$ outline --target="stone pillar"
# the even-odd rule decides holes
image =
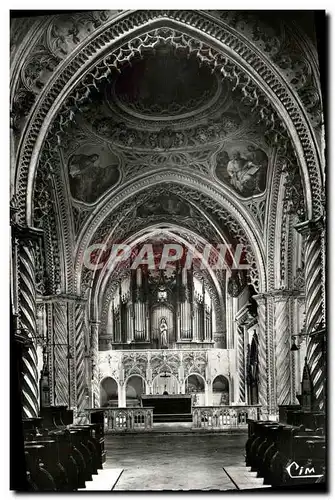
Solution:
[[[323,409],[325,402],[325,365],[326,361],[324,353],[324,342],[323,335],[315,335],[315,333],[323,329],[325,320],[324,272],[324,225],[322,220],[317,221],[308,221],[297,225],[296,228],[304,237],[304,256],[306,307],[307,361],[311,376],[313,388],[313,406],[317,409]]]
[[[276,395],[277,405],[285,405],[291,403],[291,373],[292,369],[291,362],[291,350],[290,352],[291,343],[290,336],[291,338],[290,320],[290,309],[289,304],[291,295],[289,291],[280,290],[274,293],[274,303],[275,307],[274,322],[275,345]]]
[[[238,372],[238,378],[239,382],[238,387],[238,403],[246,403],[246,355],[245,350],[246,352],[245,343],[245,325],[238,323],[237,326],[237,350]]]
[[[212,406],[213,404],[213,398],[212,385],[212,381],[209,379],[206,380],[205,389],[205,405],[208,406]]]
[[[76,409],[81,410],[87,407],[86,390],[87,385],[86,376],[85,349],[86,326],[85,323],[85,305],[82,301],[75,302],[75,361],[76,383]]]
[[[91,403],[93,408],[96,408],[100,406],[100,395],[99,372],[99,332],[100,322],[98,321],[92,322],[90,324],[91,329],[90,342],[91,373],[91,391],[92,399]]]
[[[269,395],[270,391],[269,384],[270,383],[269,376],[268,350],[267,309],[267,298],[265,294],[252,296],[257,301],[258,307],[258,323],[259,331],[258,340],[259,376],[258,392],[259,396],[259,402],[262,406],[261,411],[262,420],[267,420],[270,411],[269,404]]]
[[[151,359],[151,355],[150,350],[147,354],[147,358],[146,377],[146,394],[148,395],[152,394],[152,382],[153,384],[152,377]]]
[[[35,263],[35,243],[34,238],[30,238],[29,229],[26,234],[21,234],[19,239],[14,238],[18,248],[18,320],[17,329],[21,332],[21,336],[25,339],[25,349],[22,350],[22,377],[21,381],[22,405],[22,413],[24,418],[28,418],[37,417],[39,413],[39,396],[38,381],[39,379],[37,366],[38,362],[36,346],[36,337],[37,333],[36,316],[37,312],[36,307]]]
[[[69,330],[68,319],[68,305],[67,301],[60,298],[52,303],[52,333],[49,339],[51,342],[51,349],[50,354],[53,358],[53,371],[52,375],[54,390],[54,405],[66,405],[71,406],[74,401],[71,401],[69,359],[70,350],[68,346],[70,345],[68,334]]]
[[[121,407],[126,407],[126,386],[123,380],[119,382],[118,391],[118,406]]]

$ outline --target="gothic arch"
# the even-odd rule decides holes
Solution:
[[[83,266],[85,250],[92,244],[92,239],[95,232],[101,237],[101,228],[104,223],[108,228],[113,227],[113,220],[120,221],[120,213],[118,209],[121,205],[121,213],[126,213],[134,207],[134,195],[138,200],[140,195],[152,187],[168,182],[174,184],[178,190],[185,193],[184,196],[193,196],[196,200],[209,207],[217,216],[219,220],[223,220],[226,226],[232,230],[238,241],[244,245],[251,257],[251,261],[258,275],[258,285],[260,290],[266,290],[266,274],[264,260],[263,244],[261,235],[246,207],[238,207],[236,203],[223,196],[212,184],[209,188],[208,183],[194,179],[192,175],[179,174],[168,172],[154,173],[123,190],[100,209],[91,223],[83,229],[78,239],[75,262],[75,272],[77,293],[80,293],[80,279]],[[109,230],[108,238],[114,237]],[[126,203],[126,209],[122,208],[122,203]]]
[[[97,275],[97,279],[92,288],[91,303],[91,309],[92,317],[100,317],[102,305],[106,296],[105,290],[109,290],[108,284],[114,282],[113,277],[117,275],[120,271],[120,268],[111,269],[113,268],[108,269],[106,264],[105,268],[101,270],[101,273]],[[206,264],[205,268],[208,281],[212,284],[217,295],[220,307],[224,308],[224,302],[222,294],[222,290],[215,274],[208,264]],[[145,242],[150,236],[152,231],[157,225],[146,227],[147,232],[142,235],[142,236],[137,233],[127,240],[125,240],[125,244],[132,244],[135,239],[137,243]],[[188,245],[188,243],[182,235],[180,236],[173,234],[174,241]],[[197,240],[206,242],[202,237],[197,234],[189,233]],[[167,236],[172,235],[169,231],[164,232]]]
[[[109,395],[106,389],[103,385],[106,380],[109,379],[115,384],[116,388],[116,394],[117,398],[119,396],[120,386],[117,380],[112,376],[108,375],[104,375],[101,379],[99,383],[100,403],[102,406],[103,396],[106,396],[102,394],[101,388],[102,389],[103,389],[107,396]],[[105,403],[109,401],[110,397],[109,399],[107,398],[105,402]]]
[[[189,38],[189,44],[205,62],[228,76],[247,93],[251,89],[255,94],[255,108],[260,107],[260,112],[269,126],[274,124],[275,116],[270,107],[270,102],[287,128],[299,161],[306,203],[307,218],[312,219],[320,214],[320,203],[322,180],[320,157],[312,128],[303,111],[303,107],[298,98],[279,74],[273,64],[259,55],[258,51],[237,32],[224,23],[203,12],[175,11],[134,11],[124,13],[122,21],[119,17],[116,27],[113,19],[86,40],[70,61],[66,61],[59,65],[42,92],[24,132],[18,157],[18,168],[16,180],[16,190],[19,221],[30,225],[32,220],[31,203],[31,194],[40,152],[50,128],[70,94],[80,82],[86,79],[86,87],[82,92],[75,90],[78,106],[89,94],[89,88],[95,85],[94,79],[97,72],[96,68],[99,63],[103,73],[108,74],[109,70],[104,59],[106,52],[118,51],[118,55],[111,56],[109,63],[115,66],[125,57],[123,46],[148,32],[160,29],[175,30]],[[72,117],[74,107],[70,106],[63,117],[59,116],[57,127],[53,127],[53,134],[63,128],[64,124]],[[224,64],[232,61],[231,74],[227,73]],[[93,73],[89,79],[87,75],[93,68]],[[261,88],[261,94],[257,94],[257,88]],[[239,75],[241,68],[244,76]]]
[[[271,58],[234,25],[207,12],[181,11],[127,11],[117,16],[95,30],[55,67],[30,111],[17,145],[19,154],[11,156],[15,166],[15,190],[18,222],[23,226],[34,226],[33,209],[34,191],[38,190],[38,175],[51,177],[49,189],[53,197],[53,214],[49,222],[52,229],[55,224],[54,238],[46,231],[49,247],[45,257],[50,264],[50,294],[67,293],[75,301],[82,292],[82,253],[94,237],[98,236],[103,224],[117,215],[123,201],[131,205],[135,194],[141,193],[159,183],[173,182],[181,189],[192,191],[207,207],[214,203],[221,220],[226,219],[253,255],[259,280],[258,295],[259,308],[261,377],[264,383],[260,395],[261,402],[265,408],[267,399],[275,408],[275,365],[278,364],[278,380],[283,379],[280,374],[287,373],[288,345],[283,336],[280,344],[274,338],[274,330],[281,334],[290,331],[287,318],[285,300],[274,301],[275,287],[291,285],[288,280],[275,278],[275,273],[283,268],[282,263],[275,265],[277,254],[291,260],[292,246],[286,235],[282,236],[278,253],[272,253],[279,232],[285,233],[287,226],[293,231],[294,220],[287,212],[287,200],[277,212],[283,163],[288,171],[289,186],[302,185],[301,219],[306,223],[299,231],[311,230],[306,239],[306,330],[310,333],[318,326],[324,314],[323,261],[324,244],[315,229],[323,215],[322,196],[324,158],[305,104],[299,93],[280,72]],[[59,155],[58,145],[77,111],[89,101],[91,90],[115,69],[119,69],[147,44],[153,45],[161,38],[188,53],[194,53],[201,62],[232,83],[248,100],[251,110],[267,127],[269,141],[277,151],[280,159],[274,173],[276,195],[272,197],[264,225],[270,230],[264,235],[247,204],[243,203],[225,187],[204,179],[197,173],[181,173],[174,169],[138,176],[137,186],[130,187],[134,179],[106,195],[96,204],[76,240],[71,211],[66,205],[67,197],[62,174],[52,169],[52,164]],[[85,314],[81,303],[74,303],[69,309],[69,326],[78,354],[78,396],[79,406],[85,388],[84,351]],[[34,280],[34,254],[26,248],[18,267],[26,280],[28,298],[35,297]],[[320,395],[320,358],[312,345],[307,354]],[[30,333],[35,333],[33,301],[22,302],[22,316],[28,325]],[[57,288],[56,273],[62,276],[62,291]],[[286,187],[287,196],[292,197],[291,187]],[[275,356],[279,345],[282,356]],[[27,54],[25,47],[22,52],[22,61]],[[73,268],[73,256],[77,259]],[[290,177],[291,169],[296,172]]]

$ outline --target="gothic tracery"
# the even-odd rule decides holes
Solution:
[[[176,376],[180,389],[185,389],[185,380],[193,371],[202,376],[209,387],[216,374],[229,377],[236,370],[235,398],[245,398],[256,378],[246,372],[257,369],[259,383],[258,398],[265,415],[276,415],[278,404],[287,403],[296,396],[295,363],[289,351],[288,330],[298,334],[302,322],[309,335],[319,328],[324,320],[323,257],[323,154],[320,148],[320,91],[315,63],[308,63],[312,42],[302,43],[303,35],[281,21],[277,27],[237,13],[170,11],[110,11],[70,17],[55,16],[32,26],[34,43],[29,47],[23,42],[22,65],[14,59],[12,98],[12,129],[15,140],[13,190],[16,202],[16,223],[23,227],[34,227],[43,231],[43,241],[34,252],[27,246],[18,245],[19,264],[16,269],[23,290],[16,289],[16,307],[20,325],[33,335],[36,297],[47,306],[43,335],[69,344],[74,356],[60,362],[65,349],[54,348],[50,353],[49,365],[71,377],[70,405],[83,409],[88,392],[92,406],[98,404],[99,379],[111,374],[121,384],[131,375],[141,375],[150,388],[155,376],[166,371]],[[84,253],[92,244],[139,241],[147,243],[152,235],[171,236],[173,227],[179,238],[190,243],[243,245],[248,273],[212,273],[207,269],[194,271],[191,280],[203,283],[206,308],[199,297],[196,310],[212,324],[200,334],[185,334],[193,328],[181,325],[185,335],[173,339],[206,343],[202,352],[188,344],[180,359],[177,354],[121,354],[117,351],[113,362],[105,363],[105,350],[116,350],[116,334],[107,332],[111,311],[118,316],[124,308],[128,322],[140,311],[143,322],[148,321],[150,301],[131,299],[120,289],[131,273],[129,268],[87,270],[84,264]],[[323,406],[323,388],[320,380],[321,354],[317,340],[306,342],[307,356],[315,382],[317,405]],[[26,356],[27,377],[35,382],[24,387],[33,391],[25,412],[34,415],[38,410],[36,373],[32,367],[36,354],[33,349]],[[50,378],[50,396],[56,404],[68,402],[66,378]],[[176,327],[180,302],[187,304],[183,314],[194,317],[194,296],[188,301],[178,300],[174,313],[166,312],[167,329]],[[238,349],[239,366],[235,366],[225,351],[221,365],[206,354],[211,349]],[[151,350],[150,336],[161,318],[153,314],[145,335]],[[257,318],[240,312],[254,300],[257,304]],[[163,72],[174,71],[179,77],[168,86]],[[296,56],[287,61],[286,45],[294,44]],[[135,339],[125,333],[121,348]],[[304,277],[298,286],[292,279],[302,273]],[[243,354],[249,344],[250,364]],[[121,297],[117,307],[111,304],[117,295]],[[191,92],[186,86],[199,79]],[[298,311],[299,321],[294,321],[294,311]],[[121,330],[127,324],[118,319]]]

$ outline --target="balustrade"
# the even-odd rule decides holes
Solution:
[[[153,426],[153,408],[147,408],[135,407],[133,408],[108,408],[104,409],[104,420],[105,432],[115,432],[135,430],[151,430]]]
[[[234,406],[198,406],[193,409],[192,414],[193,428],[213,429],[238,428],[248,428],[247,419],[257,419],[258,417],[260,405],[256,405],[254,406],[240,406],[242,407]]]

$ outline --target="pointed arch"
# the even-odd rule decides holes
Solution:
[[[73,116],[73,110],[84,101],[95,84],[94,77],[100,78],[98,67],[102,70],[103,77],[110,73],[108,63],[117,68],[126,58],[125,48],[134,40],[141,39],[145,45],[148,32],[158,32],[158,37],[162,37],[165,29],[168,39],[172,37],[168,30],[178,33],[176,39],[190,50],[195,50],[204,63],[232,78],[246,92],[252,87],[252,93],[256,92],[256,106],[269,123],[273,125],[276,113],[285,125],[299,162],[306,204],[306,213],[308,220],[320,214],[322,178],[321,158],[311,125],[305,115],[302,104],[272,63],[263,56],[235,30],[223,21],[215,18],[204,12],[174,11],[129,11],[117,18],[117,22],[113,19],[87,38],[69,60],[65,60],[59,65],[40,95],[34,107],[23,135],[19,150],[16,180],[16,190],[20,222],[30,225],[32,221],[32,191],[36,170],[43,145],[54,121],[58,116],[58,131],[63,130],[65,122]],[[66,101],[74,91],[78,101],[67,106],[67,111],[64,115]],[[222,62],[228,60],[233,64],[232,73],[228,75]],[[87,85],[80,90],[81,83]],[[272,106],[271,110],[267,110],[267,105]],[[241,70],[244,77],[238,75]]]

